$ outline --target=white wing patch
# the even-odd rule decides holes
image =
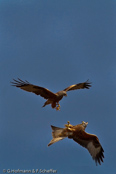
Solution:
[[[100,146],[96,148],[93,144],[93,142],[89,142],[91,143],[88,143],[87,148],[91,155],[94,160],[99,152],[100,152],[101,148]]]

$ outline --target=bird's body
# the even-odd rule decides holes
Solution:
[[[104,155],[103,154],[104,151],[101,145],[97,136],[93,134],[86,133],[85,131],[86,125],[87,127],[88,122],[82,122],[82,123],[75,126],[72,125],[68,123],[69,124],[65,125],[65,128],[60,128],[53,126],[51,126],[52,130],[52,134],[53,138],[48,145],[49,146],[58,141],[63,139],[67,137],[70,139],[72,139],[79,144],[84,147],[87,148],[93,159],[94,161],[95,159],[96,164],[99,163],[100,165],[102,161],[103,162]]]
[[[44,107],[49,104],[51,104],[52,109],[53,108],[56,108],[56,110],[60,110],[60,108],[59,101],[65,96],[67,96],[67,91],[79,89],[85,89],[83,88],[89,89],[91,86],[91,82],[90,84],[87,80],[86,82],[73,85],[70,86],[61,91],[59,91],[56,93],[54,93],[46,88],[38,86],[32,84],[27,81],[22,81],[22,80],[18,78],[18,80],[13,79],[15,80],[14,81],[10,83],[14,84],[12,85],[15,86],[26,91],[35,93],[36,95],[40,95],[42,97],[47,100],[44,104],[43,107]]]
[[[59,110],[60,107],[59,102],[63,97],[64,96],[66,95],[67,96],[66,92],[64,91],[60,91],[54,94],[57,95],[53,98],[49,98],[44,104],[43,107],[44,107],[49,104],[51,104],[52,108],[57,108],[55,109]],[[58,107],[56,107],[56,106],[57,106]]]

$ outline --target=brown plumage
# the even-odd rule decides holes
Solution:
[[[52,130],[52,136],[53,138],[48,145],[49,146],[58,141],[63,139],[67,137],[74,140],[76,142],[87,149],[91,155],[93,159],[94,161],[95,159],[96,165],[99,164],[101,165],[101,162],[103,162],[104,155],[103,153],[104,151],[101,145],[97,136],[93,134],[90,134],[85,132],[85,128],[87,127],[88,122],[82,122],[82,123],[75,126],[71,125],[68,121],[68,124],[65,125],[65,128],[61,128],[53,126],[51,126]]]
[[[32,84],[27,81],[24,81],[18,78],[18,80],[12,79],[15,81],[11,82],[13,86],[15,86],[26,91],[35,93],[36,95],[40,95],[42,97],[47,100],[44,104],[43,107],[44,107],[49,104],[51,104],[52,108],[56,108],[56,110],[60,110],[60,108],[59,101],[64,97],[62,96],[67,96],[67,91],[69,91],[79,89],[86,89],[84,88],[89,89],[91,87],[91,83],[89,81],[88,83],[88,79],[86,82],[73,85],[72,85],[68,87],[63,90],[56,93],[51,92],[51,91],[46,88],[38,86]]]

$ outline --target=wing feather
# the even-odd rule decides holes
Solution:
[[[57,97],[55,96],[57,95],[46,88],[38,86],[31,84],[26,80],[24,81],[18,78],[18,80],[14,79],[13,80],[15,81],[11,82],[13,87],[14,86],[15,86],[26,91],[34,93],[37,95],[41,95],[40,96],[45,98],[45,99]]]
[[[75,141],[82,146],[86,148],[87,148],[93,159],[94,160],[95,160],[97,166],[98,162],[101,166],[101,162],[103,162],[104,155],[103,153],[104,151],[101,145],[97,136],[92,134],[89,134],[84,131],[83,132],[80,136],[78,135],[73,137],[74,142]]]
[[[90,84],[89,80],[85,81],[87,82],[75,84],[68,87],[63,90],[66,91],[67,91],[79,89],[85,89],[83,88],[89,89],[91,86],[91,82]]]

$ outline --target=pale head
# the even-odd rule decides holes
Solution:
[[[88,123],[89,122],[85,122],[83,120],[81,124],[85,129],[87,127]]]
[[[55,94],[62,97],[64,96],[68,96],[67,95],[66,91],[59,91]]]

